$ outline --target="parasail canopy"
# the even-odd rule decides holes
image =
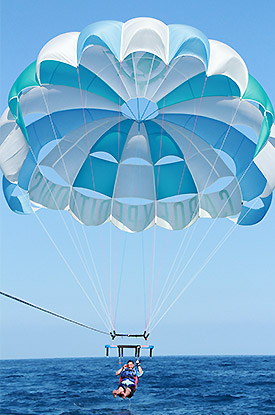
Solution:
[[[238,53],[223,42],[208,39],[205,35],[193,27],[177,24],[168,25],[152,18],[136,18],[126,22],[108,21],[93,23],[80,32],[65,33],[50,40],[41,50],[36,61],[29,65],[16,80],[9,94],[8,107],[1,118],[0,165],[4,175],[3,188],[7,202],[12,210],[18,213],[30,213],[39,207],[69,211],[73,217],[83,224],[95,226],[109,221],[122,230],[130,232],[142,231],[156,225],[172,230],[184,229],[202,217],[215,218],[227,217],[242,225],[251,225],[261,221],[269,208],[275,183],[275,144],[274,109],[264,89],[248,72],[246,65]]]

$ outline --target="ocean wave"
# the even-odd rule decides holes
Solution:
[[[203,399],[204,398],[213,402],[224,402],[233,401],[239,399],[240,399],[244,396],[240,396],[228,394],[219,394],[215,395],[203,395]]]
[[[246,383],[246,386],[262,386],[275,385],[275,381],[256,381],[254,382],[250,382]]]

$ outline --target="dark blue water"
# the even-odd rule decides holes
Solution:
[[[1,415],[25,415],[32,414],[75,415],[102,414],[121,415],[141,415],[145,414],[156,415],[166,414],[177,415],[219,415],[275,415],[275,356],[272,357],[158,357],[141,359],[144,374],[140,379],[138,389],[131,401],[113,398],[112,391],[117,384],[115,373],[118,367],[118,361],[114,358],[42,359],[38,360],[11,360],[1,361]]]

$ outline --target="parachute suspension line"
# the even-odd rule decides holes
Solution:
[[[149,83],[151,76],[154,63],[155,59],[155,55],[153,55],[153,56],[148,77],[146,85],[144,92],[144,96],[146,99],[146,96],[148,88]],[[150,102],[149,99],[147,103],[147,104],[141,116],[141,119],[143,119],[144,114],[145,114]]]
[[[178,300],[194,281],[201,272],[213,257],[222,246],[225,241],[226,241],[233,231],[231,230],[236,228],[235,227],[235,223],[233,226],[227,233],[223,239],[216,247],[212,252],[207,258],[204,263],[200,268],[193,276],[184,287],[178,295],[155,324],[153,326],[151,329],[151,333],[155,328],[169,311]]]
[[[146,327],[146,315],[147,311],[146,306],[146,294],[145,275],[145,267],[144,248],[144,235],[142,230],[141,233],[141,255],[142,273],[143,289],[143,293],[144,313],[144,327]],[[142,189],[141,170],[139,167],[139,186],[140,190]],[[140,131],[140,123],[138,127]],[[146,329],[145,328],[144,333],[146,333]],[[142,119],[143,115],[143,113],[141,117]],[[144,113],[146,110],[145,108]]]
[[[136,69],[134,55],[135,54],[133,51],[131,55],[133,68],[134,75],[135,87],[136,95],[137,99],[139,95],[138,91],[139,92],[138,90],[137,79]]]
[[[114,327],[117,317],[118,302],[120,293],[122,277],[123,273],[126,247],[126,243],[128,235],[128,231],[124,238],[124,243],[122,256],[119,276],[118,287],[117,286],[117,275],[118,243],[118,233],[119,231],[116,225],[115,238],[115,255],[114,280],[113,299],[114,303],[113,318],[113,323]],[[121,95],[122,79],[121,75],[122,65],[122,60],[119,63],[119,70],[117,72],[119,79],[119,110],[118,135],[118,167],[113,196],[112,201],[112,211],[113,207],[113,203],[115,192],[118,193],[119,185],[119,169],[121,160],[120,159],[120,154],[121,124]],[[118,218],[118,203],[116,206],[116,214]],[[131,109],[125,101],[128,108],[133,115],[134,116]],[[125,83],[123,84],[126,89]]]
[[[77,70],[79,87],[81,100],[82,110],[86,136],[88,155],[90,166],[93,184],[94,190],[95,188],[95,182],[93,169],[92,162],[89,145],[88,136],[88,132],[86,118],[85,114],[83,97],[81,83],[79,69],[77,65]],[[113,309],[110,288],[110,283],[107,269],[106,258],[103,241],[102,236],[102,232],[100,227],[99,225],[99,230],[101,246],[103,257],[104,267],[105,273],[108,289],[109,302],[110,316],[112,322]],[[99,210],[97,200],[96,201],[96,206],[98,217],[99,215]],[[112,323],[112,327],[114,331],[114,329],[113,322]]]
[[[66,317],[46,309],[24,300],[14,296],[1,291],[0,290],[0,294],[8,298],[12,299],[25,305],[29,306],[38,310],[49,314],[64,320],[80,326],[91,330],[102,334],[110,335],[110,333],[101,330],[82,323],[78,322],[75,320]]]
[[[166,294],[166,296],[161,305],[165,302],[167,298],[175,286],[178,281],[181,277],[197,252],[216,222],[216,220],[214,220],[209,228],[203,237],[193,253],[177,278],[174,283],[169,293]],[[239,183],[241,182],[245,175],[248,170],[254,161],[252,159],[249,164],[243,173],[239,181]],[[244,216],[244,219],[253,207],[255,205],[256,201],[255,201],[251,207],[248,210]],[[238,186],[238,183],[234,188],[229,196],[229,198],[230,198]],[[226,201],[225,201],[224,205],[223,205],[218,213],[218,215],[219,215],[224,207],[225,207]],[[155,318],[158,313],[159,313],[160,309],[160,306],[155,315]],[[228,239],[227,238],[227,234],[229,233],[229,231],[224,238]],[[238,226],[235,223],[235,227],[234,229]],[[218,250],[220,248],[220,244],[219,243],[219,247]],[[215,248],[214,252],[217,252]],[[211,256],[211,257],[209,260],[213,257]],[[201,272],[201,268],[199,272]],[[192,281],[193,283],[193,278]],[[170,306],[169,309],[171,308]]]
[[[140,117],[142,120],[143,118],[143,117],[150,103],[149,99]]]
[[[116,275],[114,279],[115,285],[114,290],[114,294],[118,294],[116,299],[114,295],[114,305],[115,303],[114,312],[115,312],[114,325],[116,321],[117,315],[117,309],[122,279],[125,256],[126,249],[126,245],[128,238],[128,231],[124,238],[124,243],[121,263],[121,267],[118,285],[118,289],[116,289]],[[121,125],[121,81],[122,83],[121,74],[122,62],[120,62],[120,69],[118,75],[120,80],[119,93],[119,107],[120,111],[119,111],[118,134],[118,156],[120,153],[120,147]],[[116,179],[114,189],[116,189],[116,193],[118,193],[119,183],[119,165]],[[130,186],[130,193],[134,186],[134,181],[135,173],[133,170]],[[136,146],[136,156],[138,159],[139,153],[139,143],[137,139]],[[115,242],[116,249],[116,253],[115,257],[118,258],[117,251],[117,238],[118,230],[116,226],[116,244]],[[134,73],[136,73],[134,64],[133,55],[132,56],[132,60],[134,69]],[[140,123],[138,123],[138,134],[140,134]],[[137,79],[135,76],[135,86],[137,92],[137,88],[136,79]],[[138,101],[138,113],[140,109]],[[117,262],[114,269],[117,270]],[[141,180],[139,180],[140,186],[141,188]],[[140,177],[140,168],[139,170],[139,179]],[[132,113],[130,106],[129,109]],[[120,166],[120,159],[119,164]],[[117,207],[118,210],[118,204]]]
[[[229,124],[225,134],[221,145],[213,165],[212,166],[206,182],[205,188],[207,188],[212,172],[214,169],[220,154],[222,150],[231,127],[232,126],[241,103],[241,100],[240,100],[233,114],[230,124]],[[183,260],[184,255],[182,255],[182,257],[175,272],[174,276],[171,281],[170,288],[167,290],[165,298],[162,303],[163,304],[166,300],[175,286],[177,284],[175,283],[172,284],[172,281],[176,278],[174,278],[176,275],[179,267]],[[185,251],[185,253],[190,244],[191,240],[198,225],[198,221],[194,226],[193,232],[192,233],[188,241]],[[219,215],[217,215],[212,224],[213,226],[217,219]],[[219,213],[220,213],[224,206],[223,206]],[[185,265],[184,269],[185,271],[186,267]],[[190,261],[187,265],[191,262],[192,261]],[[177,278],[176,283],[178,280]]]
[[[48,189],[53,201],[55,204],[58,212],[66,229],[75,248],[77,253],[78,254],[84,268],[85,269],[90,280],[93,282],[90,276],[90,272],[87,266],[85,265],[83,257],[82,257],[78,248],[70,231],[67,224],[66,223],[63,216],[59,210],[57,205],[56,200],[53,194],[50,186],[45,177],[43,175],[43,178],[45,182],[45,184]],[[30,146],[30,150],[35,161],[36,165],[36,167],[39,167],[39,165],[36,157],[33,151]],[[42,223],[35,211],[34,212],[36,217],[38,220],[41,225]],[[23,193],[20,187],[21,194],[22,193],[23,195]],[[48,234],[49,234],[47,230],[46,232]],[[104,308],[103,306],[103,310],[104,312]],[[47,103],[44,104],[47,105]]]
[[[118,229],[116,225],[115,234],[115,260],[113,284],[113,315],[112,317],[113,321],[113,325],[115,328],[114,322],[115,324],[116,312],[116,307],[117,303],[116,299],[117,281],[117,273],[118,241]],[[121,127],[121,62],[120,60],[119,69],[119,105],[118,120],[119,118],[118,125],[117,150],[118,154],[118,163],[120,163],[120,149]],[[119,183],[119,174],[117,174],[116,189],[114,189],[114,193],[116,190],[118,193]],[[116,204],[116,215],[118,218],[118,204]],[[110,245],[110,249],[111,251],[111,247]],[[111,277],[112,273],[110,273]],[[111,223],[110,226],[112,226]]]
[[[205,75],[205,78],[201,94],[197,112],[195,119],[194,125],[192,131],[186,156],[183,157],[185,161],[178,190],[177,197],[178,199],[184,176],[191,147],[195,131],[196,126],[203,97],[206,85],[207,79],[207,75]],[[153,303],[157,288],[158,283],[161,273],[163,265],[163,262],[167,248],[170,235],[171,229],[169,229],[166,239],[165,244],[161,258],[161,262],[158,273],[157,280],[155,285],[153,297],[151,303],[152,304]],[[165,92],[163,109],[162,116],[162,132],[163,130],[164,116],[165,102],[166,94]],[[174,216],[175,214],[175,208],[172,217],[171,223],[173,223]],[[149,321],[147,328],[146,326],[146,330],[150,323]]]
[[[164,122],[164,110],[162,114],[161,125],[161,132],[160,143],[159,156],[159,160],[161,159],[162,147],[163,136]],[[165,108],[165,103],[167,87],[167,76],[166,78],[168,68],[168,64],[166,64],[165,80],[165,84],[164,101],[163,108]],[[157,182],[156,195],[156,201],[158,198],[158,191],[159,183],[160,167],[160,163],[158,166]]]
[[[126,232],[124,239],[124,244],[122,257],[120,274],[119,279],[119,283],[117,293],[116,303],[115,310],[115,322],[116,320],[117,314],[117,310],[119,297],[121,285],[122,278],[124,265],[125,260],[125,256],[126,248],[128,237],[129,232]],[[131,180],[130,189],[130,193],[133,188],[134,182],[134,172],[133,172]],[[138,139],[137,141],[136,148],[136,152],[135,156],[138,157]],[[118,176],[116,181],[117,185],[117,189],[118,187],[119,177],[118,179]],[[140,132],[139,126],[138,126],[138,132]],[[118,232],[118,230],[116,227],[116,232]]]
[[[235,110],[232,118],[224,136],[222,143],[218,151],[217,150],[217,155],[213,165],[212,166],[205,185],[205,190],[207,187],[212,173],[215,168],[217,161],[220,156],[222,150],[224,146],[224,145],[234,121],[240,106],[242,100],[241,98]],[[200,193],[198,194],[199,198],[199,207],[200,205],[201,195]],[[198,220],[197,222],[194,226],[194,231],[198,225]],[[218,216],[216,218],[215,216],[214,222],[217,220]],[[192,237],[189,240],[189,244],[191,241]],[[194,232],[192,234],[193,237]],[[219,214],[221,211],[220,209],[220,211]]]
[[[219,159],[221,152],[222,151],[227,138],[234,121],[240,106],[242,101],[242,99],[240,99],[232,117],[230,124],[229,124],[225,134],[221,145],[217,152],[217,154],[213,165],[212,166],[206,182],[205,188],[207,188],[210,178],[212,173],[215,168],[218,159]],[[217,218],[216,216],[215,221]]]
[[[111,250],[112,244],[112,227],[110,222],[109,242],[109,274],[111,277],[112,272],[111,268],[112,264],[112,248]]]
[[[121,265],[120,269],[118,285],[117,296],[116,301],[115,310],[114,327],[115,325],[117,316],[118,304],[120,292],[121,287],[121,283],[122,279],[123,271],[125,260],[126,245],[128,234],[128,232],[125,232],[124,239],[123,251],[122,256]]]
[[[156,226],[154,226],[153,229],[152,243],[151,250],[150,270],[149,277],[148,290],[147,295],[147,299],[146,312],[147,310],[146,317],[146,322],[145,331],[147,331],[149,321],[150,317],[150,310],[149,312],[151,294],[152,280],[152,276],[154,264],[155,260],[154,261],[155,255],[155,239],[156,229],[155,231]]]
[[[106,54],[105,57],[106,55],[110,62],[110,63],[113,67],[118,76],[120,76],[119,74],[122,68],[122,62],[117,60],[115,57],[116,60],[112,61],[110,57],[111,54]],[[131,94],[129,92],[126,84],[123,81],[121,77],[121,83],[125,89],[128,95],[129,98]],[[125,102],[130,112],[132,112],[130,108],[127,103],[128,102]],[[133,112],[132,115],[134,116]],[[118,65],[116,63],[117,61]],[[119,66],[119,70],[118,68]]]
[[[147,331],[149,323],[151,317],[151,313],[154,295],[152,295],[154,283],[155,270],[155,266],[156,236],[156,226],[154,226],[153,235],[151,256],[150,275],[148,291],[147,306],[147,311],[146,324],[145,331]],[[164,110],[162,114],[161,127],[160,143],[159,154],[159,160],[161,159],[162,149],[163,136],[164,118]],[[157,206],[159,181],[160,171],[160,163],[158,169],[155,200],[156,200],[155,205],[155,217],[157,214]],[[167,78],[168,64],[166,64],[165,73],[164,77],[165,81],[164,102],[163,107],[165,107],[165,103],[167,87]]]
[[[143,230],[141,233],[142,242],[141,251],[142,260],[141,261],[142,267],[142,271],[141,273],[143,277],[143,287],[144,297],[143,295],[144,301],[143,299],[144,305],[144,314],[145,324],[144,328],[146,325],[146,304],[145,283],[145,263],[144,258],[143,237]],[[141,169],[142,168],[136,167],[138,171],[138,186],[140,193],[142,190]],[[137,141],[136,150],[136,158],[140,158],[140,151],[138,143],[138,139]],[[143,115],[146,110],[146,107],[145,109],[140,117],[140,112],[139,101],[138,103],[138,115],[139,119],[143,117]],[[132,177],[131,188],[133,188],[134,182],[134,173]],[[140,136],[140,122],[138,122],[138,133]],[[148,107],[149,102],[146,106]],[[146,332],[146,331],[147,330],[143,331]]]
[[[116,283],[117,277],[117,267],[118,249],[118,230],[116,226],[115,233],[115,261],[114,268],[113,287],[113,313],[112,317],[113,325],[115,328],[114,324],[116,312],[115,308],[116,306],[116,292],[117,286],[116,288],[117,282]],[[118,209],[118,208],[119,207],[115,208]],[[111,273],[110,276],[112,275]]]
[[[152,100],[154,99],[155,95],[160,89],[162,87],[163,83],[167,82],[166,80],[171,71],[175,65],[176,64],[171,65],[170,63],[170,66],[166,72],[166,76],[163,79],[156,87],[156,89],[152,95]],[[157,110],[154,110],[145,117],[144,120],[146,120],[152,116],[156,111]],[[165,98],[166,92],[161,96]],[[155,56],[154,54],[154,58],[155,60]],[[160,98],[159,96],[158,101]]]
[[[102,316],[97,309],[97,308],[91,299],[82,285],[74,272],[62,253],[58,247],[54,240],[51,236],[35,211],[34,212],[35,216],[45,232],[49,238],[67,267],[77,283],[88,300],[104,324],[108,331],[110,329],[109,328]],[[20,189],[22,193],[23,194],[22,190]]]
[[[236,229],[238,226],[235,222],[232,227],[226,234],[215,248],[209,255],[200,268],[187,283],[167,309],[160,318],[154,325],[151,329],[150,332],[152,332],[164,317],[183,294],[195,280],[207,265],[220,249],[226,241],[232,234]],[[252,206],[251,206],[243,217],[244,219],[250,211],[254,206],[257,202],[255,201]]]
[[[72,274],[75,279],[88,300],[92,306],[103,322],[105,326],[109,331],[110,329],[110,325],[109,328],[107,323],[103,319],[101,315],[98,311],[91,299],[83,287],[73,271],[69,264],[53,239],[43,223],[40,219],[36,211],[33,211],[34,214],[40,225],[41,226],[61,257],[67,267]],[[62,215],[59,211],[58,209],[57,209],[60,214],[61,217],[67,231],[79,256],[83,265],[83,266],[85,270],[85,264],[83,263],[83,259],[81,256],[77,246],[75,243],[71,233]],[[47,182],[45,178],[44,179],[45,181],[47,186],[49,186]],[[49,188],[49,190],[52,195],[52,193],[50,187]],[[19,188],[22,194],[23,195],[21,188]],[[56,202],[53,196],[54,203],[55,202],[56,204]],[[32,151],[31,149],[31,151],[34,157],[34,155]],[[107,318],[107,322],[108,324],[108,320]],[[87,269],[86,270],[88,273]]]
[[[99,302],[108,320],[110,319],[105,298],[100,281],[94,259],[87,237],[86,233],[82,226],[82,231],[87,244],[90,255],[97,280],[100,288],[103,302],[99,294],[91,274],[86,256],[84,253],[82,245],[80,241],[78,232],[76,231],[76,227],[73,219],[70,214],[71,222],[73,226],[74,232],[76,236],[83,256],[81,256],[80,252],[70,231],[61,213],[58,208],[56,201],[53,195],[49,185],[43,175],[43,177],[48,187],[48,189],[51,195],[59,213],[66,228],[70,236],[72,242],[78,254],[83,266],[87,273],[89,279],[92,284],[97,296]],[[42,95],[47,111],[50,121],[51,126],[59,152],[66,174],[68,182],[69,183],[68,171],[63,158],[57,136],[56,131],[48,105],[43,89],[41,88]],[[31,151],[38,167],[38,162],[31,148]],[[71,193],[75,201],[75,197],[71,188]],[[79,210],[76,203],[75,204],[79,214]]]
[[[122,78],[121,76],[122,62],[120,62],[120,68],[118,73],[119,79],[119,111],[118,134],[118,156],[120,152],[120,146],[121,124],[121,88]],[[126,243],[128,235],[125,238],[122,259],[121,266],[121,270],[119,282],[119,287],[117,291],[115,284],[114,293],[117,293],[117,300],[115,303],[115,320],[117,315],[116,309],[117,310],[118,299],[120,291],[123,269],[125,255]],[[134,58],[134,54],[132,54],[132,58],[135,84],[136,94],[138,97],[138,88],[135,62]],[[119,165],[118,167],[118,171],[116,180],[115,185],[117,191],[119,184]],[[135,175],[133,170],[130,188],[133,188],[134,184],[134,177]],[[139,149],[139,144],[137,139],[136,150],[136,157],[138,157]],[[118,229],[116,229],[116,253],[117,251],[117,239]],[[139,101],[137,106],[138,113],[140,116],[139,110],[140,112]],[[140,134],[140,123],[138,123],[138,134]],[[116,274],[114,280],[116,285]],[[116,263],[115,270],[118,268]],[[130,112],[134,115],[129,107]],[[140,173],[140,168],[138,172]],[[118,210],[118,204],[117,207]],[[117,259],[117,253],[116,256]],[[127,103],[126,104],[128,107]]]
[[[143,232],[141,232],[141,236],[142,246],[141,245],[142,253],[142,262],[143,286],[143,290],[144,306],[144,310],[145,328],[146,326],[146,317],[147,313],[146,304],[146,291],[145,274],[145,266],[144,249],[144,237]]]
[[[169,296],[173,289],[179,279],[175,282],[173,282],[182,263],[185,258],[185,255],[189,246],[190,241],[195,231],[195,227],[192,227],[192,232],[190,233],[190,226],[185,233],[185,235],[180,245],[178,250],[177,255],[178,256],[183,246],[188,235],[190,234],[190,235],[185,245],[179,261],[174,272],[172,274],[172,268],[175,266],[176,260],[174,261],[173,266],[170,270],[166,278],[160,295],[153,311],[152,316],[151,323],[155,318],[157,314],[158,314],[166,300]],[[165,291],[164,299],[163,297],[162,302],[161,299]],[[195,211],[192,216],[193,218],[195,213]],[[170,278],[171,273],[173,278]],[[168,288],[165,290],[166,286]]]
[[[40,219],[36,211],[33,211],[33,212],[39,223],[53,244],[59,254],[63,260],[65,264],[76,280],[78,284],[89,301],[93,306],[93,307],[97,313],[100,317],[102,320],[102,316],[99,314],[97,309],[85,290],[84,289],[74,273],[71,268],[64,256],[58,247],[43,223]],[[84,259],[82,258],[81,258],[79,250],[74,241],[71,233],[62,215],[59,211],[58,209],[57,209],[60,214],[61,217],[67,231],[79,256],[82,261]],[[51,190],[45,178],[44,179],[48,187],[51,194],[52,194]],[[108,330],[110,329],[104,320],[103,319],[104,324]],[[23,196],[23,192],[19,186],[19,188]],[[32,151],[31,149],[32,156],[35,157]],[[55,202],[56,204],[56,202],[53,196],[54,203]],[[85,265],[83,264],[83,265],[85,269]],[[108,318],[107,321],[108,323]]]
[[[67,178],[69,184],[68,176],[68,173],[66,165],[62,156],[61,149],[60,150],[59,140],[58,140],[56,131],[48,105],[43,89],[44,88],[41,88],[41,92],[45,106],[46,106],[47,112],[50,122],[51,126],[59,152],[60,157],[62,160],[62,162]],[[86,260],[82,246],[79,237],[78,232],[76,232],[74,221],[72,219],[72,223],[74,230],[76,236],[79,244],[80,249],[81,249],[83,257]],[[51,192],[51,196],[53,197],[50,187],[48,186],[49,191]],[[58,208],[56,201],[54,200],[56,207]],[[38,163],[37,161],[37,165],[38,167]],[[73,237],[71,237],[72,239],[73,241]]]
[[[176,274],[181,262],[184,257],[187,250],[187,246],[190,239],[190,237],[185,246],[185,241],[187,237],[188,233],[189,232],[185,232],[184,236],[178,249],[172,265],[166,277],[161,291],[159,296],[158,297],[154,308],[152,312],[152,317],[151,322],[154,318],[154,316],[158,306],[164,293],[168,283],[169,281],[169,285],[166,291],[166,292],[169,291],[171,285],[171,281],[170,277],[177,261],[183,246],[184,246],[184,249],[178,264],[176,268],[175,273]],[[193,232],[194,234],[194,230],[192,230]],[[189,227],[188,230],[190,229]]]
[[[213,165],[212,166],[205,185],[205,189],[207,188],[211,175],[214,169],[221,152],[225,143],[227,137],[232,126],[240,106],[241,102],[241,100],[240,100],[235,110],[232,118],[230,124],[229,124],[226,132],[221,145],[218,151],[217,150],[217,155]],[[188,241],[186,249],[187,248],[188,248],[191,241],[193,235],[198,225],[198,220],[194,225],[194,229],[191,236]],[[198,194],[199,198],[199,207],[200,205],[201,193]],[[217,219],[217,216],[214,220],[214,223]],[[179,269],[177,269],[175,273],[176,274],[178,270]],[[178,268],[179,268],[180,264],[179,264]]]
[[[167,289],[165,297],[162,302],[157,312],[154,310],[152,319],[155,318],[155,314],[158,314],[161,308],[179,280],[178,278],[173,282],[177,274],[179,268],[184,259],[184,255],[188,248],[191,242],[193,236],[198,225],[198,221],[193,227],[192,232],[182,255],[178,265],[171,280],[169,288]],[[224,145],[229,133],[230,129],[232,126],[242,101],[241,98],[233,114],[232,118],[224,136],[222,143],[218,151],[213,165],[212,166],[205,185],[205,188],[207,188],[212,172],[214,169],[216,164]],[[219,214],[215,218],[212,223],[211,230],[214,225],[219,215],[225,205],[225,203],[220,210]],[[177,253],[177,257],[179,253],[183,244],[181,244]],[[191,261],[189,261],[184,268],[185,270]],[[230,196],[232,195],[236,188],[235,188]],[[183,271],[179,274],[182,275]],[[200,199],[200,193],[199,195],[199,201]],[[169,272],[169,276],[172,274]],[[191,260],[194,256],[193,254]],[[155,308],[157,308],[157,304]],[[200,201],[199,204],[200,207]]]

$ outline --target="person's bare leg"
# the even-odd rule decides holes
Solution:
[[[117,390],[113,390],[113,394],[114,398],[118,397],[116,396],[122,394],[123,397],[124,393],[124,389],[121,387],[120,386]]]
[[[123,397],[123,399],[124,399],[131,394],[131,389],[127,387],[125,391],[125,393]]]
[[[119,394],[124,400],[125,398],[125,389],[122,387],[120,387],[119,390],[120,390]]]

